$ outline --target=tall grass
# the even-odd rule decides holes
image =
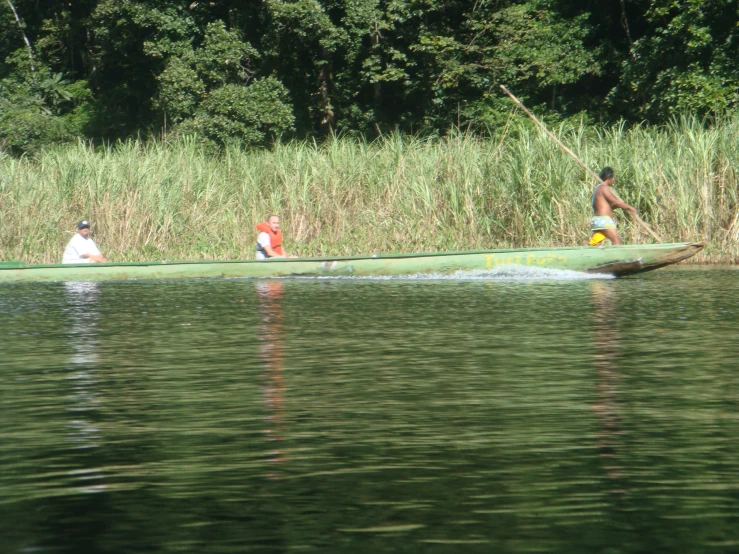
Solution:
[[[97,150],[84,143],[48,151],[33,158],[16,159],[0,154],[0,259],[56,264],[79,219],[90,218],[97,244],[111,260],[253,258],[256,238],[255,224],[274,212],[281,216],[288,251],[304,255],[340,255],[513,247],[582,245],[589,238],[590,198],[595,182],[545,135],[526,121],[514,121],[499,138],[485,139],[461,133],[443,139],[425,140],[391,134],[373,143],[338,137],[320,145],[310,142],[283,144],[268,150],[244,151],[233,147],[216,156],[189,139],[174,143],[129,141]],[[635,206],[665,241],[706,241],[709,246],[702,260],[739,262],[739,202],[737,186],[739,119],[728,119],[710,127],[688,117],[661,128],[562,126],[553,132],[595,171],[608,164],[616,168],[616,193]],[[619,218],[621,235],[626,243],[650,242],[651,238],[624,216]]]

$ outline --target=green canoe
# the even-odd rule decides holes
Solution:
[[[361,276],[395,276],[421,274],[450,274],[460,271],[489,270],[504,267],[519,268],[536,268],[608,274],[620,277],[652,270],[690,258],[704,247],[699,243],[678,243],[674,244],[630,245],[598,247],[574,247],[531,249],[512,249],[435,253],[360,256],[352,257],[274,259],[261,261],[200,261],[107,263],[63,265],[30,265],[19,262],[0,262],[0,282],[61,281],[89,281],[145,279],[204,278],[239,278]]]

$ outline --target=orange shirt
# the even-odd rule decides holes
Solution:
[[[284,251],[282,247],[283,238],[282,234],[280,230],[273,232],[270,228],[267,222],[260,222],[256,227],[260,232],[264,232],[268,234],[270,238],[270,245],[276,254],[284,256],[285,255]]]

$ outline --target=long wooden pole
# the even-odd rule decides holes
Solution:
[[[582,167],[600,183],[603,182],[597,174],[589,167],[570,149],[565,145],[553,134],[547,129],[545,125],[534,116],[503,84],[499,86],[536,124],[557,144],[566,152]],[[657,242],[661,243],[662,241],[658,235],[653,231],[649,225],[645,222],[636,214],[630,214]]]

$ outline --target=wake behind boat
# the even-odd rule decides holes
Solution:
[[[349,276],[365,277],[380,276],[398,276],[418,274],[452,274],[459,271],[487,270],[507,266],[517,266],[613,275],[619,277],[642,273],[676,263],[691,257],[703,248],[703,243],[674,243],[670,244],[628,245],[597,247],[573,247],[530,249],[506,249],[474,251],[315,258],[274,258],[266,260],[128,262],[112,263],[33,265],[20,262],[0,262],[0,282],[65,281],[94,281],[148,279],[314,277]]]

